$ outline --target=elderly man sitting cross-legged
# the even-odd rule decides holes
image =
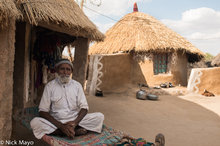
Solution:
[[[87,133],[87,130],[96,132],[101,133],[104,117],[103,113],[91,113],[87,114],[88,110],[88,106],[86,98],[82,87],[80,83],[70,78],[70,76],[73,70],[73,66],[71,62],[67,59],[63,59],[56,64],[55,67],[58,74],[58,77],[47,84],[44,89],[43,95],[40,102],[39,109],[39,113],[40,117],[34,118],[31,122],[31,127],[36,138],[41,139],[45,134],[58,135],[68,136],[68,137],[72,138],[76,135],[82,135]]]

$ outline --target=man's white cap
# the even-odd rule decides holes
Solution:
[[[64,64],[69,64],[73,70],[73,64],[67,59],[63,59],[59,60],[55,65],[55,67],[56,69],[59,65]]]

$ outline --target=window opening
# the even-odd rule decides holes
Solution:
[[[156,75],[160,73],[167,73],[168,59],[168,54],[166,53],[160,53],[158,54],[154,54],[153,60],[154,64],[154,74]]]

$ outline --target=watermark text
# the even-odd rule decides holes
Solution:
[[[12,145],[10,146],[16,145],[14,146],[18,145],[29,146],[34,145],[34,141],[22,140],[0,140],[0,145],[4,145],[2,144],[7,145]]]

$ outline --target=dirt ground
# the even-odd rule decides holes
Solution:
[[[99,111],[105,114],[105,124],[129,134],[137,138],[141,137],[146,139],[146,140],[154,143],[155,135],[162,132],[165,136],[166,146],[184,146],[188,145],[195,146],[204,146],[208,145],[213,146],[219,146],[220,140],[219,135],[220,137],[220,96],[212,97],[206,97],[201,95],[195,94],[190,94],[179,96],[169,95],[168,91],[168,90],[172,90],[172,93],[174,93],[175,88],[169,89],[162,93],[167,93],[168,95],[159,95],[159,101],[145,100],[140,100],[136,99],[136,91],[138,91],[138,88],[130,87],[128,85],[127,89],[121,89],[112,93],[104,93],[104,97],[89,96],[88,99],[90,107],[90,112]],[[184,88],[180,89],[185,92]]]
[[[183,146],[187,145],[194,146],[219,146],[220,140],[220,96],[212,97],[207,97],[196,94],[190,94],[178,96],[169,93],[187,94],[185,88],[175,88],[163,91],[158,91],[162,89],[155,91],[149,91],[160,94],[162,93],[167,95],[159,95],[159,100],[155,101],[149,100],[140,100],[136,99],[136,92],[139,89],[131,85],[125,88],[121,88],[116,91],[107,93],[104,92],[104,97],[88,96],[87,97],[90,108],[89,112],[102,112],[105,116],[104,124],[105,124],[115,129],[120,130],[137,138],[141,137],[150,142],[154,142],[156,134],[161,133],[165,135],[166,146]],[[34,140],[36,146],[41,145],[47,145],[39,141],[34,138],[32,133],[28,131],[16,124],[18,126],[14,126],[12,138],[19,139]]]

